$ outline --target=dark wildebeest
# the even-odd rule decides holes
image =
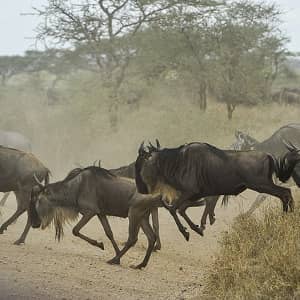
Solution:
[[[120,264],[120,258],[137,242],[139,229],[141,227],[148,239],[148,247],[143,261],[134,268],[142,268],[146,266],[154,247],[155,243],[156,237],[149,223],[149,219],[150,209],[155,206],[162,206],[161,195],[143,195],[137,192],[134,182],[128,180],[121,177],[117,177],[107,170],[96,166],[92,166],[83,169],[79,168],[72,170],[64,180],[44,186],[39,183],[39,190],[33,190],[30,208],[30,216],[33,228],[45,228],[53,222],[56,230],[56,236],[59,240],[62,234],[64,222],[69,219],[73,219],[77,217],[79,213],[82,214],[82,218],[73,229],[73,234],[83,239],[89,243],[102,249],[104,248],[102,244],[80,233],[80,229],[89,222],[91,218],[97,215],[102,225],[107,236],[112,243],[116,254],[114,258],[109,261],[110,264]],[[129,219],[129,234],[127,242],[122,250],[119,249],[114,239],[113,234],[106,216],[115,216]]]
[[[29,208],[30,198],[31,191],[36,182],[34,178],[34,173],[41,181],[44,180],[47,184],[49,181],[49,170],[32,154],[17,150],[0,146],[0,191],[3,192],[13,191],[16,197],[17,203],[17,211],[5,222],[4,222],[0,228],[0,234],[3,234],[7,227],[11,224]],[[24,231],[19,239],[14,243],[17,244],[24,243],[30,227],[30,220],[28,216]]]
[[[256,150],[265,152],[270,153],[277,158],[287,153],[288,151],[286,144],[287,143],[295,145],[299,148],[300,142],[300,124],[289,124],[280,128],[270,137],[262,142],[260,142],[248,135],[240,131],[236,131],[235,135],[236,137],[236,142],[232,145],[233,149],[240,150]],[[265,194],[259,194],[255,201],[246,214],[251,214],[268,196]],[[292,174],[292,177],[298,186],[297,182],[300,183],[300,165],[298,164],[295,168]]]
[[[8,131],[0,130],[0,145],[6,147],[17,149],[26,152],[31,152],[31,143],[29,139],[20,133],[12,131]],[[4,206],[5,203],[9,195],[9,192],[6,192],[0,202],[0,206]]]
[[[282,202],[284,211],[293,210],[294,202],[291,194],[290,189],[278,186],[273,182],[272,177],[274,173],[282,182],[288,181],[293,172],[294,167],[300,160],[300,155],[297,149],[293,149],[278,160],[273,155],[257,151],[247,151],[221,150],[209,144],[203,143],[192,143],[171,149],[163,149],[152,153],[148,158],[144,159],[136,172],[137,186],[142,189],[146,186],[151,193],[159,191],[163,194],[163,203],[170,202],[164,206],[169,209],[181,233],[188,239],[188,233],[180,221],[175,211],[183,205],[204,197],[218,195],[237,195],[248,188],[256,191],[260,193],[266,193],[278,197]],[[199,233],[195,224],[186,215],[185,218],[191,228]],[[171,197],[165,191],[167,190],[173,191]],[[136,162],[139,163],[139,157]]]
[[[203,232],[206,226],[207,217],[209,216],[210,224],[211,226],[215,221],[215,215],[214,210],[217,202],[220,196],[210,196],[205,198],[202,200],[196,201],[193,198],[192,201],[187,201],[179,207],[178,211],[181,215],[193,229],[195,231],[203,237]],[[159,141],[156,138],[156,147],[150,143],[147,150],[144,146],[144,141],[141,145],[138,151],[138,155],[137,159],[135,163],[136,171],[136,180],[137,188],[140,193],[147,194],[150,192],[146,184],[144,184],[142,179],[140,175],[141,169],[144,161],[151,157],[152,153],[157,152],[161,150]],[[201,225],[200,227],[191,222],[189,218],[186,214],[187,208],[192,207],[198,207],[203,205],[205,202],[205,208],[201,220]],[[168,194],[168,197],[171,198],[175,196],[176,192],[169,187],[163,184],[164,185],[157,185],[155,192],[166,194]],[[227,203],[228,199],[228,196],[224,196],[222,203]],[[186,239],[189,240],[189,233],[186,233]]]

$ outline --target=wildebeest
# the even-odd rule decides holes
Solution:
[[[132,179],[135,179],[135,162],[131,163],[131,164],[114,169],[110,169],[109,171],[113,173],[115,175],[120,177],[124,177]],[[161,244],[159,230],[158,207],[154,207],[151,209],[152,223],[153,229],[156,235],[156,240],[154,248],[155,252],[157,250],[161,250]]]
[[[15,221],[22,214],[29,208],[31,190],[36,183],[34,177],[34,173],[42,181],[49,182],[49,170],[32,154],[6,147],[0,146],[0,192],[6,192],[13,191],[15,194],[17,202],[17,211],[5,222],[4,222],[0,228],[0,234],[3,234],[7,227]],[[30,228],[30,220],[28,216],[24,231],[19,239],[14,244],[20,244],[25,242],[25,239]]]
[[[288,124],[278,129],[272,136],[261,142],[252,137],[247,134],[237,130],[235,134],[236,138],[236,142],[232,145],[234,149],[239,150],[257,150],[265,152],[270,153],[277,158],[287,153],[288,151],[286,144],[287,143],[295,145],[299,148],[300,142],[300,124]],[[247,213],[252,213],[268,196],[264,194],[260,194],[252,205]],[[296,165],[296,166],[291,176],[299,187],[300,177],[300,165]]]
[[[39,189],[34,189],[32,195],[30,207],[30,216],[33,228],[45,228],[53,221],[56,231],[56,236],[59,240],[63,232],[63,228],[64,222],[68,219],[74,219],[79,213],[83,216],[73,229],[73,234],[83,239],[93,245],[104,249],[103,244],[96,241],[80,233],[80,229],[89,222],[91,218],[97,215],[102,225],[107,236],[111,241],[115,251],[115,257],[107,262],[111,264],[120,264],[120,258],[137,242],[140,226],[148,238],[148,247],[143,261],[134,268],[142,268],[146,266],[154,247],[156,237],[149,223],[149,219],[150,209],[155,206],[162,206],[161,196],[143,195],[137,192],[134,182],[128,180],[121,177],[116,176],[107,170],[96,166],[73,169],[64,180],[43,186],[40,182]],[[115,216],[129,219],[129,235],[126,243],[122,250],[119,250],[118,246],[114,239],[113,234],[106,216]]]
[[[20,133],[19,132],[9,131],[0,130],[0,145],[6,147],[12,148],[20,150],[27,152],[31,152],[31,143],[29,139]],[[5,203],[9,195],[9,192],[6,192],[0,202],[0,206],[4,206]]]
[[[281,104],[286,104],[284,105],[293,104],[300,104],[300,89],[298,88],[289,88],[285,87],[278,91],[272,94],[272,100],[275,101],[279,102]]]
[[[139,170],[136,169],[137,186],[141,189],[146,187],[151,193],[160,190],[163,196],[164,202],[169,202],[165,206],[169,209],[181,233],[188,239],[188,233],[181,223],[175,211],[183,205],[204,197],[218,195],[237,195],[248,188],[261,193],[266,193],[278,197],[282,202],[284,211],[293,210],[294,202],[291,194],[290,189],[275,185],[272,179],[273,173],[283,182],[287,181],[292,174],[294,167],[300,160],[299,150],[293,149],[278,160],[273,155],[257,151],[247,151],[221,150],[209,144],[203,143],[189,143],[176,148],[168,149],[163,149],[152,153],[148,158],[143,160]],[[196,231],[196,225],[186,216],[186,220],[191,228]],[[172,190],[173,194],[171,197],[164,191]]]
[[[206,226],[207,216],[209,216],[209,220],[211,225],[215,222],[215,215],[214,210],[217,202],[220,196],[210,196],[205,198],[197,200],[196,202],[194,198],[192,201],[187,201],[179,207],[178,211],[183,218],[184,218],[194,231],[203,236],[203,232]],[[135,163],[136,173],[136,180],[137,188],[140,193],[146,194],[150,193],[148,187],[143,181],[140,174],[144,161],[148,159],[152,154],[154,152],[160,151],[161,149],[159,141],[156,138],[156,146],[153,146],[150,142],[150,146],[147,147],[147,151],[144,146],[144,141],[140,146],[138,152],[138,156]],[[201,220],[200,227],[194,224],[189,218],[186,213],[186,209],[190,207],[197,207],[203,205],[203,201],[204,199],[205,207]],[[164,185],[157,185],[155,192],[167,194],[169,198],[173,198],[176,193],[175,191],[163,184]],[[222,202],[226,203],[229,198],[225,195]],[[189,240],[189,234],[187,231],[186,235],[186,239]]]

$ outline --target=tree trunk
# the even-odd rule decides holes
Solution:
[[[202,82],[201,80],[199,87],[199,91],[198,92],[199,96],[199,100],[200,110],[205,112],[207,108],[207,87],[206,82]]]
[[[113,131],[116,131],[118,127],[118,113],[119,107],[118,94],[116,90],[114,89],[113,89],[110,94],[109,99],[110,97],[109,113],[109,117],[110,125]]]
[[[227,114],[228,120],[232,120],[233,113],[235,109],[236,105],[231,103],[227,102]]]

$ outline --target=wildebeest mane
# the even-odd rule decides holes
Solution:
[[[96,175],[101,176],[108,178],[116,177],[116,175],[115,175],[108,170],[100,167],[94,166],[87,166],[89,167],[81,168],[76,168],[70,171],[66,177],[64,178],[62,182],[67,182],[71,180],[83,172],[87,170],[91,171],[92,173]]]
[[[216,156],[220,157],[220,159],[225,160],[228,158],[225,152],[209,144],[205,143],[200,143],[194,142],[188,144],[182,145],[177,148],[173,148],[169,149],[167,148],[163,149],[158,152],[157,166],[159,171],[162,173],[158,174],[163,177],[167,181],[171,178],[177,177],[178,178],[184,176],[184,172],[190,172],[192,168],[197,168],[199,165],[199,155],[201,155],[201,151],[195,150],[197,151],[193,151],[193,146],[199,148],[204,146],[209,148]]]

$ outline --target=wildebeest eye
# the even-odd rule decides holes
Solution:
[[[46,188],[44,191],[44,195],[49,196],[50,196],[51,193],[50,193],[49,189]]]

